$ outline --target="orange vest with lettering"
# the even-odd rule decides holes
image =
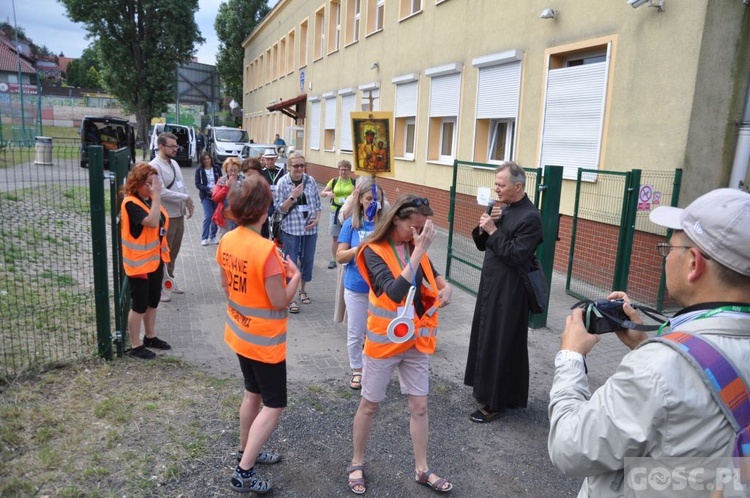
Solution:
[[[387,328],[391,321],[399,316],[398,308],[404,305],[406,297],[398,303],[392,301],[384,291],[379,297],[372,291],[372,287],[364,256],[364,250],[359,250],[356,262],[361,274],[370,287],[366,337],[364,349],[365,354],[372,358],[387,358],[404,352],[413,347],[426,354],[434,354],[437,338],[438,314],[437,310],[430,314],[426,313],[421,317],[414,316],[414,335],[412,339],[401,343],[394,343],[387,337]],[[421,298],[425,311],[429,310],[436,303],[438,290],[434,274],[427,255],[423,255],[420,264],[427,283],[421,282]],[[366,244],[361,248],[368,247],[386,263],[396,279],[402,270],[400,264],[387,240],[382,242]]]
[[[166,236],[160,236],[160,226],[150,227],[144,226],[139,237],[135,239],[130,232],[130,219],[125,205],[129,202],[136,204],[148,213],[150,209],[139,197],[127,195],[123,200],[121,210],[121,225],[122,259],[124,270],[128,276],[148,274],[156,270],[162,262],[171,262]],[[160,206],[160,212],[164,219],[164,234],[169,229],[169,218],[164,208]]]
[[[218,247],[217,259],[227,278],[228,302],[224,337],[226,342],[233,351],[244,357],[265,363],[274,364],[284,361],[286,357],[286,338],[287,310],[276,310],[267,295],[265,285],[264,270],[268,256],[277,258],[282,269],[282,279],[286,283],[286,277],[281,258],[274,243],[248,228],[239,227],[223,235]]]

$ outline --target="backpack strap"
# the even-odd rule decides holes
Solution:
[[[750,393],[746,382],[738,373],[733,364],[714,345],[697,335],[681,332],[673,332],[668,334],[646,340],[639,347],[649,343],[658,342],[669,346],[687,360],[697,371],[731,425],[736,434],[733,452],[734,457],[750,456]]]

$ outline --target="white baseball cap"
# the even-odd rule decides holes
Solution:
[[[657,207],[649,216],[651,221],[658,225],[677,230],[681,230],[707,255],[729,269],[746,276],[750,276],[750,193],[735,189],[723,188],[709,192],[698,198],[683,209],[665,206]]]

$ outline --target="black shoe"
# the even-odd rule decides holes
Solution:
[[[148,348],[163,350],[171,350],[172,348],[167,342],[162,340],[157,337],[150,338],[145,336],[143,340],[143,345]]]
[[[129,355],[135,358],[144,359],[153,359],[157,356],[155,353],[145,348],[145,344],[137,347],[130,350]]]

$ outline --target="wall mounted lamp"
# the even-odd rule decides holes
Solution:
[[[646,4],[650,7],[656,8],[658,12],[663,12],[665,8],[665,0],[627,0],[628,5],[636,9]]]
[[[373,62],[370,68],[371,69],[379,69],[379,62],[375,61],[377,62]]]
[[[551,8],[547,8],[542,11],[540,18],[545,19],[555,19],[559,12]]]

